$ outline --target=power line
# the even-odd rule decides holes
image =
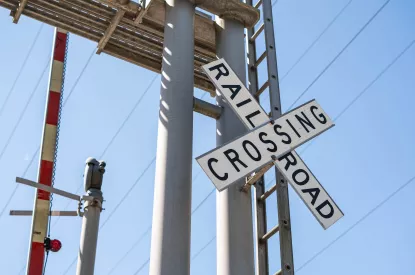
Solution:
[[[74,91],[78,84],[85,71],[91,60],[95,52],[95,47],[92,52],[77,78],[74,83],[72,87],[66,97],[63,103],[62,107],[64,107]],[[8,206],[15,194],[17,190],[20,185],[16,185],[16,186],[9,198],[1,213],[0,218],[4,211]],[[36,156],[40,150],[40,146],[39,145],[36,151],[33,155],[31,159],[31,160],[27,166],[23,175],[24,178],[26,174],[26,173],[33,162]],[[19,273],[20,274],[26,268],[25,264]],[[59,220],[60,216],[56,219],[56,220],[54,224],[55,225],[57,220]]]
[[[378,204],[367,213],[361,218],[352,225],[335,239],[322,249],[314,255],[297,269],[296,272],[300,271],[302,269],[310,263],[329,248],[339,240],[346,235],[353,229],[371,215],[382,206],[386,203],[397,194],[411,183],[414,181],[415,177],[415,176],[414,176],[402,185],[397,189]]]
[[[350,0],[336,15],[330,22],[308,47],[294,63],[282,77],[280,82],[282,83],[283,81],[299,63],[308,53],[316,44],[322,37],[338,19],[344,12],[351,3],[354,0]]]
[[[210,239],[203,247],[199,249],[199,251],[194,254],[194,256],[190,259],[192,260],[196,259],[212,242],[216,239],[216,235]]]
[[[377,16],[386,6],[390,1],[391,0],[387,0],[376,12],[362,27],[354,36],[342,49],[329,63],[319,74],[309,85],[297,98],[291,105],[287,110],[291,110],[294,105],[298,102],[301,97],[309,91],[309,90],[321,77],[334,63],[345,51],[356,39],[366,28]]]
[[[349,103],[333,120],[334,122],[338,120],[344,113],[348,111],[350,107],[368,91],[373,85],[376,82],[398,61],[415,43],[415,39],[414,39],[383,69],[362,91],[350,102]],[[305,147],[301,150],[300,154],[302,154],[315,142],[316,138],[312,140],[314,141],[309,142],[306,147]]]
[[[119,265],[134,249],[144,238],[147,234],[148,235],[151,231],[152,226],[149,226],[146,230],[136,241],[130,248],[117,262],[110,270],[108,274],[109,275],[116,269]]]
[[[333,120],[333,122],[335,122],[350,109],[350,107],[368,91],[386,72],[415,44],[415,38],[384,68],[380,71],[380,72],[360,93],[349,102],[346,106]],[[302,155],[315,141],[318,137],[317,137],[307,144],[307,146],[302,149],[299,154]],[[275,179],[275,177],[269,181],[266,185],[267,189]]]
[[[26,66],[29,56],[30,56],[37,41],[44,26],[44,25],[42,22],[33,41],[26,56],[25,57],[23,62],[13,83],[7,95],[5,100],[0,108],[0,118],[2,114],[6,105],[7,105],[9,99],[14,90],[15,86],[23,71]]]
[[[146,230],[131,247],[117,262],[113,268],[112,267],[110,271],[108,274],[108,275],[112,273],[115,269],[128,255],[143,239],[150,231],[152,227],[151,228],[151,224]],[[210,192],[195,208],[191,213],[192,216],[200,207],[213,192]],[[200,174],[201,173],[198,173],[193,177],[192,182],[194,183]]]
[[[121,124],[120,126],[112,137],[109,142],[104,149],[99,158],[100,159],[102,159],[105,154],[116,138],[123,129],[126,124],[133,114],[138,106],[141,102],[145,95],[148,93],[154,82],[157,79],[158,75],[155,75],[154,77],[149,84],[143,94],[138,99],[129,113],[125,118]],[[70,200],[69,199],[64,209],[64,211],[68,209],[72,201]],[[83,186],[82,182],[78,187],[75,193],[79,193]],[[60,218],[61,217],[58,217],[52,226],[53,227],[56,225]],[[94,54],[95,53],[95,49],[94,48],[93,53]],[[80,176],[83,177],[83,175]]]
[[[49,58],[47,62],[38,79],[34,89],[32,91],[23,109],[20,113],[19,117],[15,125],[6,142],[1,152],[0,153],[0,159],[2,158],[10,143],[17,129],[21,122],[23,117],[25,114],[30,103],[33,98],[34,95],[37,90],[44,75],[50,63],[50,62]]]
[[[128,255],[141,241],[150,231],[151,229],[151,224],[147,229],[138,239],[132,246],[121,258],[109,272],[108,275],[110,275],[115,269]],[[213,194],[216,189],[214,188],[194,209],[193,211],[192,209],[191,215],[193,215],[200,207],[200,206],[204,204],[209,197]],[[193,178],[192,182],[195,182],[197,175]],[[137,272],[142,271],[140,270],[144,267],[140,267],[138,271],[135,272]]]
[[[100,225],[99,229],[101,230],[107,223],[118,209],[123,202],[124,202],[127,197],[139,182],[144,175],[149,169],[155,161],[156,159],[156,157],[154,156],[145,169],[141,172],[139,176],[129,189],[127,190],[121,199],[113,209],[110,213],[106,220]],[[77,258],[76,256],[64,272],[64,274],[67,274],[72,266],[75,262]]]

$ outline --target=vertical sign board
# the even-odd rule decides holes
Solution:
[[[303,105],[274,121],[269,121],[269,118],[253,96],[239,79],[223,58],[202,67],[215,86],[245,125],[251,132],[219,148],[197,158],[199,164],[219,190],[224,189],[238,179],[249,174],[270,162],[272,156],[277,157],[273,162],[288,181],[322,226],[327,229],[344,215],[295,151],[291,150],[317,135],[335,125],[316,102],[312,101]]]
[[[48,93],[47,95],[43,134],[40,153],[40,161],[37,182],[49,186],[52,184],[53,169],[55,160],[55,154],[57,127],[59,118],[61,95],[61,89],[63,81],[63,72],[67,43],[68,32],[59,28],[55,28],[54,45],[52,52],[52,57]],[[27,267],[27,275],[43,275],[44,255],[45,255],[44,242],[47,232],[48,219],[49,215],[50,193],[37,188],[34,206],[32,226],[30,239],[28,260]]]

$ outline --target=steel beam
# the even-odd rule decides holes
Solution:
[[[193,110],[198,113],[202,114],[215,119],[219,119],[221,115],[222,109],[221,107],[212,104],[197,98],[194,98],[194,105]]]

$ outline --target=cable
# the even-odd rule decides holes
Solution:
[[[149,226],[146,230],[137,240],[130,248],[117,262],[110,270],[108,274],[109,275],[116,269],[119,265],[133,250],[144,238],[145,236],[151,232],[151,226]]]
[[[129,254],[143,239],[148,233],[150,233],[152,226],[150,225],[146,230],[137,240],[123,256],[118,260],[116,264],[112,267],[107,275],[110,275],[116,268]],[[206,201],[207,197],[211,196],[212,191],[206,198],[199,203],[197,207],[193,210],[191,214],[193,215],[193,213],[197,211],[200,206]],[[195,182],[198,177],[200,174],[200,173],[202,170],[194,176],[192,180],[192,182]]]
[[[308,260],[297,269],[296,272],[300,271],[302,269],[310,263],[329,248],[353,229],[367,218],[387,202],[397,194],[415,180],[415,176],[409,180],[388,196],[373,208],[361,218],[352,225],[335,239],[315,254]]]
[[[381,71],[356,97],[352,99],[349,103],[333,120],[333,122],[335,122],[343,115],[348,111],[353,104],[357,102],[357,100],[361,98],[361,96],[365,94],[389,69],[415,44],[415,38],[384,68]],[[299,155],[302,155],[315,141],[318,137],[316,137],[310,142],[300,151]],[[266,185],[267,189],[275,179],[275,177],[269,181]]]
[[[297,98],[291,105],[287,110],[291,110],[294,105],[299,101],[301,97],[309,91],[309,90],[320,78],[334,63],[356,39],[366,28],[377,16],[386,6],[390,1],[391,0],[387,0],[377,11],[362,27],[354,36],[342,49],[330,62],[319,74],[309,85]]]
[[[129,113],[123,121],[120,126],[112,137],[109,142],[104,149],[99,158],[100,159],[102,159],[105,154],[116,138],[122,130],[126,124],[127,122],[135,111],[138,106],[141,102],[145,95],[148,93],[154,82],[157,79],[158,75],[155,75],[153,79],[151,81],[142,95],[138,99]],[[83,183],[81,183],[75,192],[76,194],[80,192],[83,186]],[[68,209],[72,201],[68,199],[68,201],[65,207],[64,206],[64,210]],[[58,217],[52,226],[53,227],[56,225],[60,218],[61,217]],[[93,52],[92,54],[96,53],[95,52],[95,48]],[[83,177],[83,175],[80,176]]]
[[[200,250],[199,248],[199,251],[195,253],[193,257],[191,259],[192,261],[198,257],[216,238],[216,235],[208,241]]]
[[[44,26],[44,25],[45,24],[41,23],[40,27],[37,32],[34,39],[24,60],[12,85],[12,86],[7,94],[6,98],[1,107],[0,108],[0,117],[1,117],[5,107],[7,105],[8,101],[14,90],[15,86],[23,71],[26,66],[29,56],[30,56],[37,41]]]
[[[145,266],[149,263],[150,259],[149,257],[146,261],[146,262],[143,263],[140,267],[134,274],[135,275],[136,275],[143,269],[144,269]]]
[[[354,0],[350,0],[340,11],[316,38],[309,46],[294,63],[282,77],[280,82],[282,83],[283,81],[287,76],[299,63],[308,53],[322,37],[338,19],[344,12],[351,3]]]
[[[345,108],[333,119],[333,122],[336,122],[344,113],[348,111],[351,106],[359,99],[372,87],[374,83],[382,77],[399,59],[415,44],[415,40],[412,40],[391,62],[366,86]],[[308,143],[306,147],[305,147],[301,150],[300,154],[303,154],[315,141],[317,137]]]
[[[127,197],[138,183],[139,183],[141,179],[148,170],[156,160],[156,157],[153,157],[151,161],[149,162],[147,166],[142,172],[136,180],[119,201],[115,207],[113,209],[105,221],[100,225],[99,230],[101,230],[107,223],[118,209],[123,202],[124,202]],[[77,258],[76,256],[71,263],[67,268],[64,273],[65,274],[67,274],[72,266],[75,262]]]
[[[20,124],[23,117],[35,93],[38,88],[43,77],[50,63],[50,62],[49,58],[48,61],[41,74],[37,82],[35,87],[31,93],[22,111],[21,112],[17,121],[5,144],[0,154],[0,159],[2,158],[10,143],[15,132]]]

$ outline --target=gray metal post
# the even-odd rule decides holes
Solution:
[[[76,275],[93,275],[94,273],[95,260],[97,245],[99,226],[100,214],[102,210],[102,206],[103,198],[101,190],[103,173],[105,172],[105,162],[99,162],[95,159],[89,158],[87,164],[84,176],[85,190],[88,196],[94,197],[93,199],[85,202],[80,243],[80,247],[78,257],[78,261]]]
[[[241,192],[240,189],[245,182],[244,178],[240,182],[221,192],[217,192],[217,275],[250,275],[254,274],[254,259],[253,236],[252,211],[251,192]],[[241,23],[231,20],[223,20],[217,17],[215,18],[218,25],[216,38],[217,44],[217,56],[225,59],[242,81],[246,80],[246,54],[244,40],[244,27]],[[245,127],[233,111],[220,96],[217,96],[218,105],[223,106],[223,110],[221,116],[217,121],[217,146],[221,145],[232,140],[247,131]]]
[[[281,263],[281,275],[293,275],[294,271],[293,250],[292,243],[291,224],[289,203],[288,188],[288,182],[284,178],[277,168],[275,168],[276,177],[278,214],[279,226],[280,247]],[[276,119],[281,116],[281,107],[277,60],[275,43],[274,30],[271,0],[263,0],[263,12],[265,35],[265,41],[267,49],[267,61],[269,84],[269,91],[272,119]]]
[[[164,48],[163,53],[161,89],[160,94],[160,106],[158,130],[156,170],[154,198],[150,266],[150,275],[183,275],[190,274],[191,190],[192,160],[193,108],[194,72],[194,23],[195,7],[189,0],[166,0],[166,9],[164,35]]]

